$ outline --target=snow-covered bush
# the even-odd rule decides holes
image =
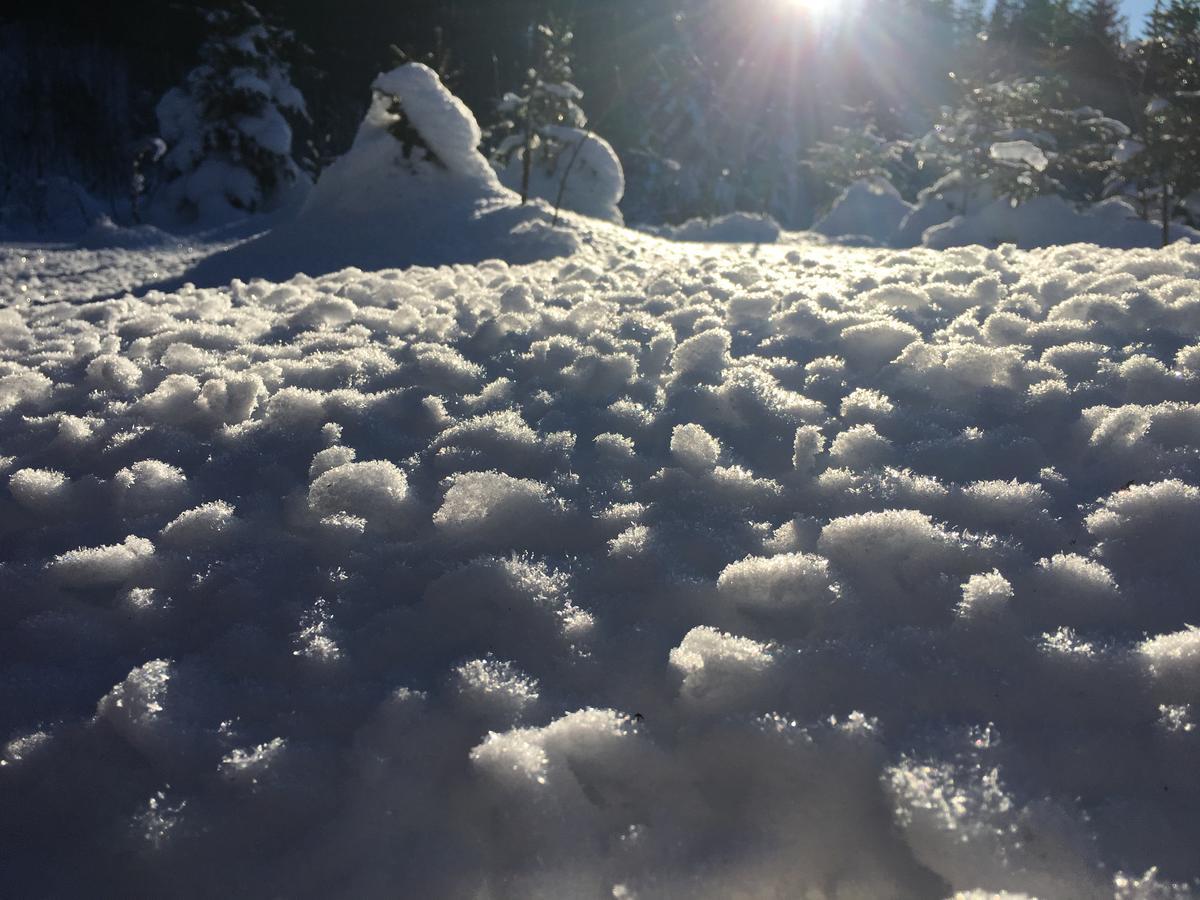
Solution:
[[[967,214],[998,197],[1017,203],[1036,196],[1054,194],[1076,203],[1091,203],[1103,198],[1118,142],[1131,133],[1125,125],[1090,107],[1071,108],[1065,96],[1065,85],[1055,79],[1038,78],[979,84],[964,82],[959,105],[944,107],[938,124],[914,145],[921,166],[931,168],[942,178],[921,205],[944,199],[951,214]]]
[[[169,148],[163,160],[166,175],[154,201],[164,217],[183,222],[217,222],[248,213],[270,211],[299,201],[310,182],[292,157],[293,123],[307,116],[304,98],[292,83],[289,64],[283,59],[294,40],[290,33],[268,23],[252,5],[243,2],[231,10],[213,10],[204,16],[211,33],[200,49],[202,63],[189,73],[183,86],[171,89],[157,105],[159,128]]]

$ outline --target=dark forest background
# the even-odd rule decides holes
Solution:
[[[566,22],[574,33],[574,69],[592,127],[616,147],[633,186],[648,181],[666,162],[687,168],[693,155],[721,153],[735,168],[776,173],[771,184],[740,187],[739,207],[763,207],[800,227],[835,186],[800,161],[819,142],[838,141],[869,118],[871,133],[891,139],[920,136],[970,87],[995,79],[1052,76],[1061,81],[1058,102],[1096,107],[1136,128],[1147,95],[1144,45],[1127,42],[1128,28],[1112,0],[999,0],[986,8],[980,0],[862,0],[824,21],[807,20],[782,3],[708,0],[255,0],[267,18],[293,31],[305,50],[292,60],[294,80],[307,99],[312,124],[298,132],[293,152],[315,172],[348,147],[368,100],[373,75],[397,64],[396,45],[415,58],[440,59],[451,86],[487,128],[501,94],[518,86],[534,52],[534,26],[545,21]],[[206,30],[196,5],[146,0],[101,4],[69,0],[8,4],[0,15],[0,172],[8,179],[65,175],[100,196],[120,196],[139,143],[156,132],[154,105],[194,64]],[[637,220],[673,219],[710,210],[657,207],[648,190],[627,200],[627,215]],[[799,172],[789,210],[770,208],[766,196],[778,192],[778,172]],[[1172,7],[1195,11],[1192,0],[1173,0]],[[215,0],[206,9],[232,5]]]

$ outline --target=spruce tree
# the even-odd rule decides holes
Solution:
[[[1125,46],[1127,24],[1120,12],[1117,0],[1088,0],[1074,17],[1062,67],[1063,73],[1070,83],[1074,94],[1081,103],[1099,106],[1123,119],[1130,119],[1134,112],[1131,103],[1131,87],[1134,81],[1130,58]]]
[[[831,139],[818,141],[808,148],[803,163],[806,169],[814,176],[824,195],[823,205],[829,202],[853,182],[866,179],[881,178],[891,183],[903,194],[911,196],[916,192],[916,169],[911,140],[903,138],[889,138],[880,133],[873,109],[856,111],[850,124],[833,126]]]
[[[209,10],[204,16],[210,31],[200,50],[202,62],[187,75],[185,84],[168,92],[156,107],[161,133],[170,148],[164,159],[166,174],[161,200],[173,215],[185,220],[225,218],[243,212],[267,211],[279,204],[290,186],[304,177],[292,156],[293,125],[307,117],[303,96],[292,83],[285,55],[297,45],[292,33],[266,22],[257,9],[246,2],[230,10]]]

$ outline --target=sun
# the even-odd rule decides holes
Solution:
[[[833,16],[844,3],[840,0],[772,0],[785,9],[797,14],[813,19],[825,19]]]

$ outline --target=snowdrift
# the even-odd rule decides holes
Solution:
[[[1140,219],[1131,205],[1117,198],[1107,200],[1081,211],[1077,210],[1068,202],[1056,196],[1034,197],[1016,207],[1006,198],[1001,198],[966,216],[959,216],[923,231],[922,242],[925,246],[936,248],[974,244],[989,246],[1011,243],[1023,248],[1045,247],[1067,243],[1087,243],[1120,248],[1159,247],[1162,241],[1160,224]],[[1171,240],[1200,238],[1200,233],[1184,225],[1171,225]]]
[[[1200,250],[883,250],[812,246],[702,247],[628,234],[560,260],[325,274],[75,304],[50,301],[0,309],[0,811],[5,892],[14,896],[133,895],[568,898],[891,897],[1185,898],[1200,869],[1198,566],[1193,542],[1200,525]],[[496,188],[468,151],[466,127],[445,168],[383,182],[420,200],[422,177],[459,185],[470,202]],[[367,129],[358,159],[390,145]]]
[[[923,191],[915,205],[906,203],[890,183],[878,177],[853,183],[838,197],[830,211],[813,225],[812,231],[843,242],[900,247],[923,246],[939,249],[977,244],[992,247],[1008,243],[1027,249],[1085,243],[1125,249],[1160,247],[1161,225],[1141,219],[1130,204],[1116,197],[1080,210],[1058,196],[1039,196],[1015,205],[1009,197],[997,198],[987,189],[976,189],[964,197],[951,176]],[[1171,239],[1200,240],[1200,232],[1181,224],[1171,225]],[[997,145],[1001,154],[1031,153],[1026,141]],[[964,198],[970,212],[959,214]]]
[[[711,219],[695,218],[676,225],[638,226],[641,231],[675,241],[714,243],[774,243],[780,239],[783,230],[770,215],[738,212],[715,217]]]

